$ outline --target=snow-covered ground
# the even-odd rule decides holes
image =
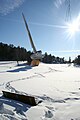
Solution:
[[[12,61],[7,61],[9,62],[4,61],[6,62],[0,62],[0,120],[80,120],[80,68],[78,67],[74,67],[73,65],[65,64],[46,64],[40,63],[40,65],[35,67],[31,67],[26,64],[23,64],[21,61],[19,66],[17,66],[17,63]],[[5,89],[9,91],[18,93],[22,94],[26,94],[34,96],[36,99],[37,102],[38,100],[43,101],[36,106],[31,107],[31,106],[18,101],[13,100],[5,98],[2,95],[2,90],[4,90]]]

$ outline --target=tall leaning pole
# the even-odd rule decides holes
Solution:
[[[42,56],[41,51],[40,52],[36,50],[35,46],[33,42],[29,28],[25,18],[24,14],[22,13],[23,18],[26,28],[29,38],[31,45],[33,49],[33,54],[31,56],[32,61],[31,62],[31,66],[38,66],[40,62],[40,60]]]

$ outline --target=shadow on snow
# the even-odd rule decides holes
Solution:
[[[14,107],[14,111],[18,114],[18,113],[24,116],[25,116],[24,112],[26,112],[31,106],[27,104],[17,101],[10,99],[6,99],[5,97],[1,96],[0,99],[0,114],[4,114],[2,113],[8,114],[12,114],[10,115],[14,114],[13,111],[9,110],[10,109],[5,108],[4,104],[7,105],[12,106],[10,107]]]
[[[16,69],[12,70],[8,70],[7,72],[15,72],[26,71],[30,69],[32,69],[32,67],[28,65],[27,65],[23,67],[22,66]]]

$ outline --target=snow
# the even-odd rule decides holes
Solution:
[[[78,67],[76,67],[72,64],[48,64],[40,63],[40,65],[35,67],[28,66],[26,63],[27,62],[19,62],[19,66],[17,66],[17,62],[13,61],[7,61],[3,62],[0,62],[0,120],[80,120],[80,68]],[[2,90],[7,90],[16,93],[34,96],[36,98],[36,102],[41,101],[38,105],[34,106],[33,107],[27,104],[25,104],[21,102],[10,99],[5,98],[2,94]]]

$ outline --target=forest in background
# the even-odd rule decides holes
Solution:
[[[0,61],[28,61],[29,64],[31,61],[31,57],[30,59],[31,54],[34,54],[30,51],[28,51],[23,47],[19,47],[21,46],[16,47],[12,44],[8,45],[9,44],[5,44],[1,42],[0,45]],[[57,57],[56,57],[53,55],[49,54],[46,52],[45,51],[44,57],[41,61],[45,63],[71,63],[71,58],[70,56],[68,61],[66,61],[63,56],[63,58]],[[78,55],[72,62],[76,63],[74,64],[79,64],[80,66],[80,55]]]

